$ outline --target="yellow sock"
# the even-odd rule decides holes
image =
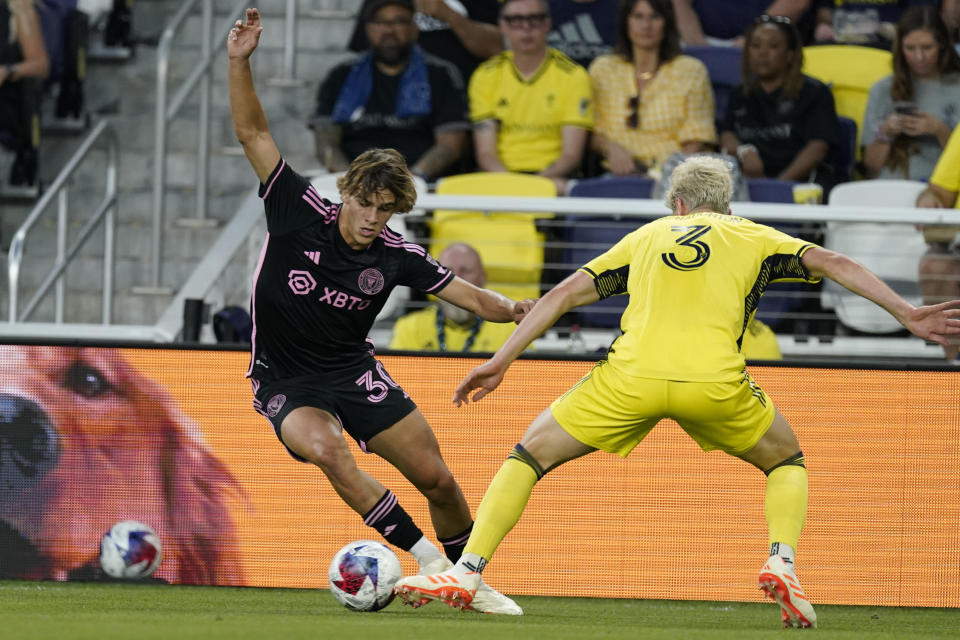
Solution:
[[[506,460],[491,482],[478,508],[474,525],[464,553],[473,553],[485,559],[489,560],[504,537],[515,526],[523,512],[538,477],[537,471],[528,464],[512,457]]]
[[[789,545],[796,550],[798,542],[805,520],[808,498],[807,470],[803,467],[795,465],[785,465],[772,470],[767,477],[765,505],[765,514],[769,529],[769,540],[771,544],[777,542]]]

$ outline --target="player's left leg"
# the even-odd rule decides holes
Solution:
[[[454,562],[458,559],[470,534],[472,523],[470,511],[462,492],[442,457],[436,437],[420,411],[417,408],[392,426],[373,437],[367,442],[368,450],[380,456],[400,471],[427,499],[431,518],[439,540],[444,544],[445,552]]]
[[[797,580],[793,570],[794,555],[805,519],[807,504],[807,475],[799,442],[786,420],[775,408],[761,388],[745,373],[739,381],[708,383],[672,383],[684,387],[671,393],[671,414],[692,437],[706,450],[721,449],[754,465],[766,474],[765,513],[769,528],[770,557],[760,574],[760,587],[780,604],[784,623],[788,626],[816,626],[816,617]]]

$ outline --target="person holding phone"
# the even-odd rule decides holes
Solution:
[[[947,28],[934,6],[908,8],[898,23],[893,48],[893,74],[880,80],[871,88],[861,138],[865,171],[867,178],[928,180],[953,129],[960,120],[960,58],[951,43]]]

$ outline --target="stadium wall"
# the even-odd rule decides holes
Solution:
[[[6,432],[0,442],[0,577],[67,579],[88,576],[101,535],[118,519],[141,519],[159,529],[165,557],[156,577],[173,582],[307,588],[325,587],[328,560],[346,541],[377,536],[334,494],[318,469],[293,461],[277,441],[267,420],[253,410],[246,351],[156,348],[96,348],[0,345],[0,412]],[[809,597],[820,604],[960,607],[960,421],[957,410],[960,376],[949,370],[876,370],[755,365],[750,372],[793,424],[801,440],[810,473],[810,506],[797,564]],[[767,554],[763,474],[746,464],[718,453],[705,454],[673,423],[665,420],[626,460],[600,452],[554,470],[540,482],[518,527],[508,536],[485,574],[491,584],[509,594],[634,598],[760,601],[754,579]],[[414,398],[438,435],[444,454],[474,511],[487,484],[529,422],[593,366],[587,361],[520,360],[498,390],[478,404],[457,409],[449,402],[456,384],[478,359],[389,355],[381,358],[390,374]],[[431,537],[425,502],[393,468],[355,448],[360,465],[384,482]],[[48,420],[44,428],[21,424],[26,402],[31,420]],[[405,571],[415,570],[411,560],[401,553]]]

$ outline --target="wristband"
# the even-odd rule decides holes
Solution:
[[[873,131],[875,136],[875,140],[879,142],[886,143],[892,142],[892,138],[883,133],[881,126],[882,122],[878,122],[875,126]]]
[[[8,63],[4,65],[7,72],[7,76],[5,81],[14,81],[15,69],[15,63]]]
[[[752,152],[758,153],[757,147],[752,144],[740,144],[736,149],[736,155],[739,161],[742,163],[746,154]]]

